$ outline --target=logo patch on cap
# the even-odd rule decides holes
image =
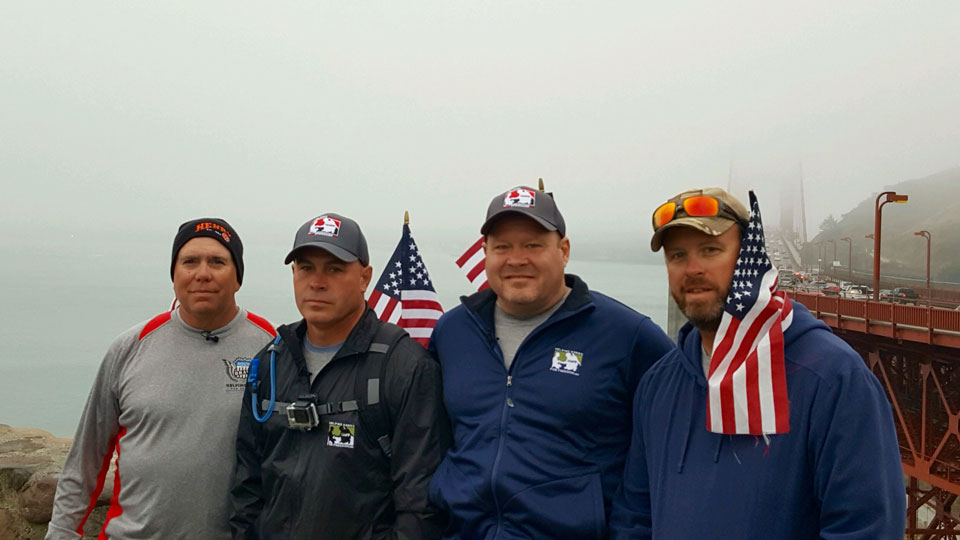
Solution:
[[[220,236],[227,243],[231,241],[231,236],[227,229],[216,223],[204,222],[196,225],[195,232],[199,232],[203,230],[209,230]]]
[[[327,216],[321,216],[312,224],[308,233],[309,236],[321,235],[335,238],[338,237],[341,223],[339,219]]]
[[[519,188],[506,193],[504,199],[504,208],[512,207],[525,208],[535,208],[536,198],[535,192],[525,189]]]

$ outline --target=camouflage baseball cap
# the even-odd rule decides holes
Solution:
[[[296,252],[302,248],[309,247],[315,247],[325,250],[344,262],[352,262],[358,260],[364,266],[369,265],[369,256],[366,240],[358,224],[350,218],[333,213],[326,213],[305,222],[297,231],[294,242],[293,247],[286,257],[284,264],[288,264],[294,260]]]
[[[505,214],[512,213],[526,216],[532,219],[549,231],[557,231],[561,237],[565,237],[565,222],[554,201],[552,193],[547,193],[527,186],[518,186],[500,194],[494,197],[488,207],[486,219],[481,228],[481,234],[486,235],[494,222]]]
[[[734,224],[738,222],[745,224],[749,222],[749,213],[746,207],[737,199],[721,188],[714,187],[684,191],[666,202],[676,202],[675,214],[672,219],[658,228],[654,225],[654,232],[651,242],[651,249],[655,252],[661,248],[665,231],[678,226],[687,226],[713,236],[717,236],[724,233]],[[689,216],[683,208],[682,202],[686,199],[697,196],[712,197],[719,202],[719,209],[716,216]]]

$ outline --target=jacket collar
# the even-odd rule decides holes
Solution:
[[[360,319],[348,335],[340,349],[333,358],[339,358],[344,356],[367,352],[377,332],[379,320],[375,313],[368,305]],[[306,364],[303,355],[303,343],[305,339],[307,328],[306,321],[302,318],[299,322],[281,326],[278,331],[284,341],[290,344],[289,349],[298,367],[302,368],[301,371],[306,370]]]
[[[497,297],[493,290],[489,288],[467,296],[461,296],[461,302],[464,307],[477,315],[490,330],[494,327],[494,308]],[[587,284],[580,278],[573,274],[565,274],[565,284],[572,289],[566,299],[551,319],[567,312],[575,312],[581,309],[592,305],[592,301]]]

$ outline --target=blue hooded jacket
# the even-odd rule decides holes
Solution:
[[[462,304],[441,317],[432,336],[429,349],[442,362],[445,403],[452,422],[455,443],[431,479],[430,500],[451,513],[447,538],[470,539],[515,538],[604,538],[607,534],[607,515],[619,482],[630,439],[632,396],[643,372],[675,345],[650,319],[604,295],[589,291],[585,283],[574,275],[565,276],[572,290],[563,305],[521,343],[508,373],[494,333],[493,314],[496,297],[490,289],[462,299]]]
[[[800,304],[793,303],[793,322],[785,334],[785,366],[790,408],[790,433],[769,435],[769,447],[762,437],[716,434],[706,430],[707,388],[701,362],[701,334],[689,324],[679,331],[679,349],[662,358],[641,380],[635,400],[634,431],[622,489],[618,494],[611,517],[613,538],[715,539],[845,539],[903,539],[905,523],[905,492],[898,444],[890,406],[879,383],[859,355]]]

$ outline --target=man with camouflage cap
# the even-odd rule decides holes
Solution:
[[[237,443],[237,467],[233,490],[234,511],[231,522],[235,539],[428,539],[440,536],[443,517],[426,499],[429,479],[450,443],[449,424],[443,408],[439,365],[398,326],[379,320],[364,298],[372,274],[366,240],[356,221],[339,214],[327,213],[302,224],[284,264],[292,264],[295,301],[303,320],[278,328],[279,338],[257,354],[244,398]]]
[[[798,303],[776,290],[777,272],[766,255],[759,206],[753,193],[749,209],[721,188],[685,191],[656,208],[651,250],[664,250],[670,293],[689,321],[679,332],[678,348],[661,359],[641,380],[634,403],[633,435],[622,487],[612,510],[612,538],[625,539],[671,538],[802,539],[904,538],[905,496],[899,451],[890,406],[880,385],[859,355]]]
[[[455,443],[431,481],[431,499],[451,513],[445,538],[599,538],[606,534],[608,509],[622,473],[623,460],[629,443],[631,400],[639,377],[674,345],[650,319],[588,287],[578,276],[563,273],[571,251],[564,220],[551,195],[522,185],[495,196],[490,204],[481,231],[484,236],[485,269],[490,288],[462,299],[462,304],[440,317],[429,346],[443,366],[445,400],[453,425]]]

